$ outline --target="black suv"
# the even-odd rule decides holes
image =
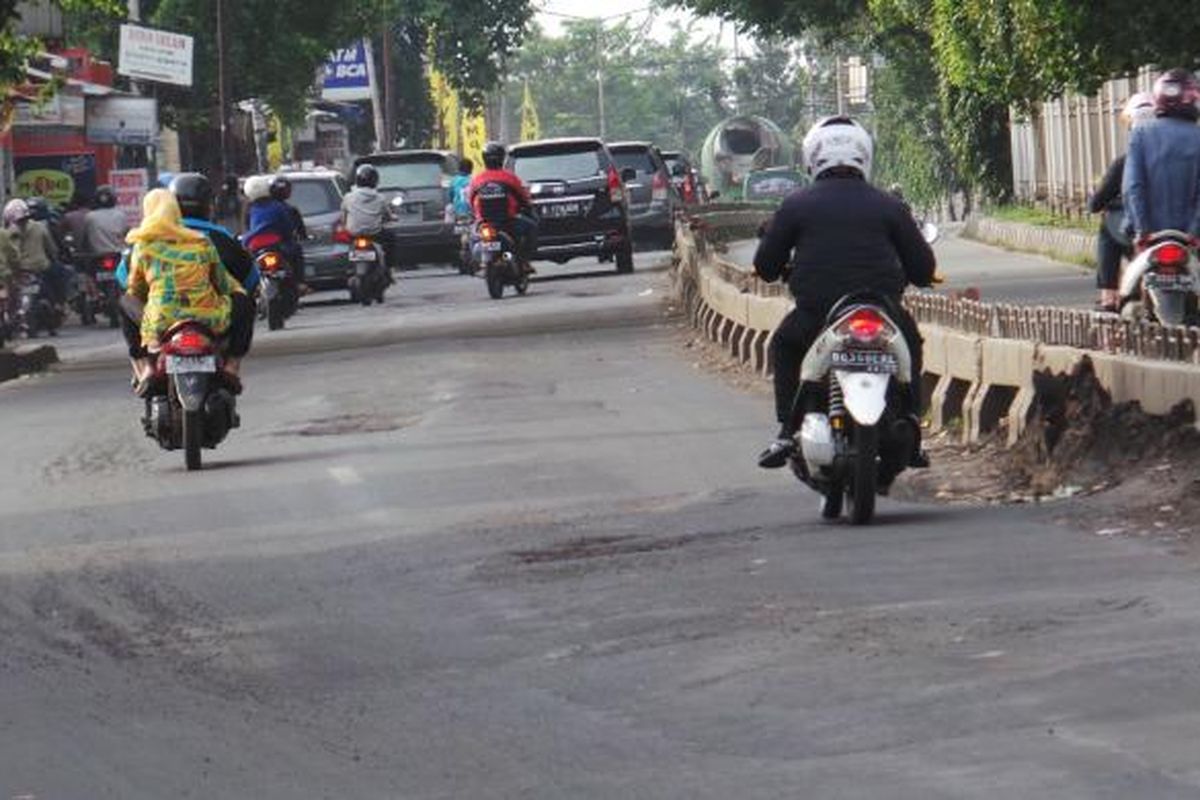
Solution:
[[[460,234],[456,233],[453,212],[446,209],[451,205],[450,182],[458,170],[458,157],[452,152],[436,150],[407,150],[374,154],[356,159],[353,165],[370,164],[379,172],[378,189],[388,202],[397,219],[386,223],[381,243],[387,252],[389,265],[414,266],[420,263],[458,263],[461,250]]]
[[[673,248],[675,233],[674,225],[681,198],[671,180],[671,175],[658,148],[648,142],[621,142],[607,145],[625,184],[634,239],[639,246],[669,249]]]
[[[602,262],[615,259],[617,272],[626,273],[633,271],[633,254],[627,191],[612,157],[602,140],[593,138],[546,140],[515,145],[510,149],[507,165],[529,188],[539,220],[537,258],[562,263],[579,256],[597,256]]]

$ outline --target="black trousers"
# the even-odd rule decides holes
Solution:
[[[1106,216],[1106,222],[1100,228],[1097,235],[1097,273],[1096,280],[1098,289],[1118,289],[1120,270],[1122,258],[1132,258],[1132,250],[1127,241],[1122,241],[1115,237]]]
[[[775,402],[777,419],[788,434],[795,433],[794,428],[797,423],[794,407],[800,383],[800,370],[805,356],[824,327],[829,309],[798,306],[781,321],[774,334],[771,345],[774,375]],[[910,402],[910,413],[921,415],[921,377],[923,369],[922,341],[917,323],[899,301],[889,303],[888,313],[903,335],[910,351],[912,363]]]
[[[224,349],[228,356],[238,358],[245,356],[251,347],[255,317],[254,302],[245,293],[235,293],[232,297],[230,325],[224,336],[225,345]],[[124,306],[120,305],[122,332],[131,358],[144,358],[150,355],[142,343],[139,323],[130,317]]]

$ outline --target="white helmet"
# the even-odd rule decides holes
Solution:
[[[243,191],[248,200],[252,202],[266,198],[270,196],[271,177],[263,175],[255,175],[247,178],[244,182]]]
[[[810,176],[815,179],[828,170],[840,167],[849,167],[858,170],[866,179],[870,179],[873,157],[873,142],[869,133],[849,116],[833,116],[819,121],[810,129],[803,141],[803,158]]]
[[[24,220],[31,218],[32,213],[28,205],[24,199],[16,198],[9,201],[5,206],[3,210],[3,220],[5,225],[12,226]]]
[[[1121,113],[1122,120],[1130,127],[1134,127],[1148,120],[1155,118],[1156,112],[1154,98],[1152,94],[1145,92],[1138,92],[1131,96],[1125,104]]]

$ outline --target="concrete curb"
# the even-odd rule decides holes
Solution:
[[[1057,260],[1091,268],[1095,267],[1095,235],[1079,231],[1002,221],[983,216],[972,216],[962,228],[961,236],[986,244],[1023,252],[1038,254]]]
[[[1035,400],[1033,379],[1036,372],[1068,373],[1084,359],[1091,358],[1098,379],[1116,403],[1135,401],[1149,414],[1164,415],[1181,402],[1200,397],[1200,365],[1178,362],[1158,361],[1017,339],[991,337],[923,323],[925,374],[932,428],[939,431],[957,419],[962,421],[962,441],[976,442],[1005,423],[1010,447],[1025,429]],[[732,357],[769,375],[769,342],[775,328],[792,307],[790,298],[754,294],[752,276],[729,275],[727,268],[695,242],[690,231],[681,228],[674,275],[677,291],[691,322],[711,340],[728,348]]]

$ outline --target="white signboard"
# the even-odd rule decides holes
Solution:
[[[147,169],[133,169],[111,170],[109,174],[109,182],[113,189],[117,200],[117,206],[125,212],[130,226],[137,226],[142,220],[142,202],[149,189],[149,177]]]
[[[113,96],[88,98],[86,104],[86,136],[89,143],[144,146],[154,145],[158,136],[158,125],[157,102],[153,97],[127,97]]]
[[[84,123],[84,97],[59,93],[43,103],[22,103],[15,106],[14,124],[21,126],[45,126],[82,127]]]
[[[138,80],[144,80],[190,87],[192,83],[193,49],[194,40],[191,36],[126,24],[120,25],[120,42],[118,62],[118,73]]]

